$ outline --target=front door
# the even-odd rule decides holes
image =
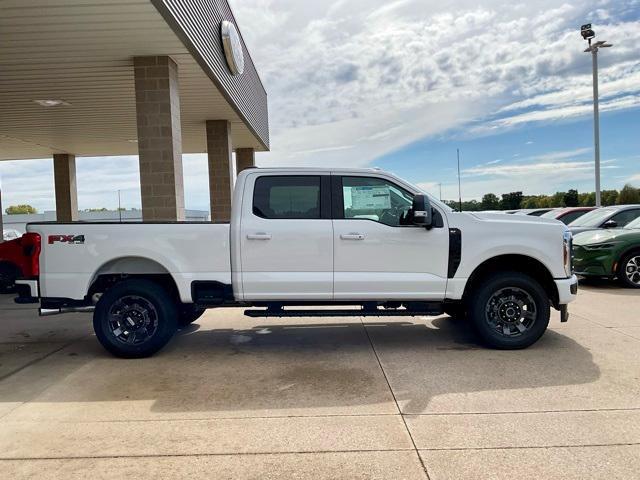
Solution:
[[[408,224],[405,220],[407,212],[412,206],[413,195],[403,188],[384,178],[372,176],[333,176],[334,254],[334,299],[339,300],[352,300],[369,299],[373,300],[400,299],[428,300],[444,298],[447,280],[448,250],[448,230],[443,217],[443,227],[428,229]]]
[[[249,177],[245,188],[254,195],[243,199],[240,234],[243,299],[248,300],[328,300],[332,298],[333,288],[333,232],[330,211],[330,175],[285,175],[263,174]]]

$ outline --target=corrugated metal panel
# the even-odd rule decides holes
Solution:
[[[239,115],[235,105],[196,60],[150,0],[0,0],[0,160],[45,157],[53,153],[69,152],[78,155],[116,155],[137,153],[135,98],[132,60],[134,56],[155,55],[171,55],[179,66],[183,147],[185,153],[206,152],[205,121],[212,118],[227,119],[231,122],[234,148],[265,148],[264,143],[245,117]],[[48,109],[33,102],[37,99],[62,99],[70,104]]]
[[[244,74],[232,76],[226,62],[220,36],[220,25],[223,20],[230,20],[238,27],[232,12],[226,0],[151,0],[158,10],[172,27],[177,35],[181,38],[193,56],[201,65],[224,94],[228,95],[230,103],[235,107],[238,113],[250,126],[268,149],[269,143],[269,134],[267,100],[267,95],[243,39],[242,42],[245,60]]]

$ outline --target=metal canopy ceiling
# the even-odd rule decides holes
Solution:
[[[3,0],[0,9],[0,160],[49,157],[52,153],[71,153],[81,156],[137,154],[133,56],[170,55],[179,66],[183,153],[206,152],[205,123],[206,119],[228,119],[231,123],[234,148],[249,147],[264,151],[266,147],[214,84],[150,1],[114,0]],[[44,107],[33,101],[48,99],[64,100],[68,105]]]

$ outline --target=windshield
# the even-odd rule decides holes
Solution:
[[[622,228],[629,229],[640,229],[640,217],[636,218],[636,219],[629,223],[625,226]]]
[[[556,218],[558,211],[555,209],[553,209],[549,211],[542,214],[541,217],[548,218]]]
[[[616,209],[610,208],[601,208],[589,212],[575,220],[568,225],[573,226],[585,226],[590,227],[597,226],[604,220],[617,210]]]

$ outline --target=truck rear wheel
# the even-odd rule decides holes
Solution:
[[[151,356],[167,344],[174,334],[177,328],[178,314],[176,304],[166,290],[152,281],[140,279],[131,279],[117,284],[105,292],[97,303],[93,318],[94,330],[98,339],[105,349],[116,356],[124,358],[141,358]]]
[[[474,326],[485,344],[490,347],[500,349],[519,349],[528,347],[537,341],[544,333],[548,325],[550,313],[550,304],[547,294],[538,282],[530,276],[517,272],[504,272],[491,275],[483,280],[481,285],[477,289],[469,300],[469,313]]]

